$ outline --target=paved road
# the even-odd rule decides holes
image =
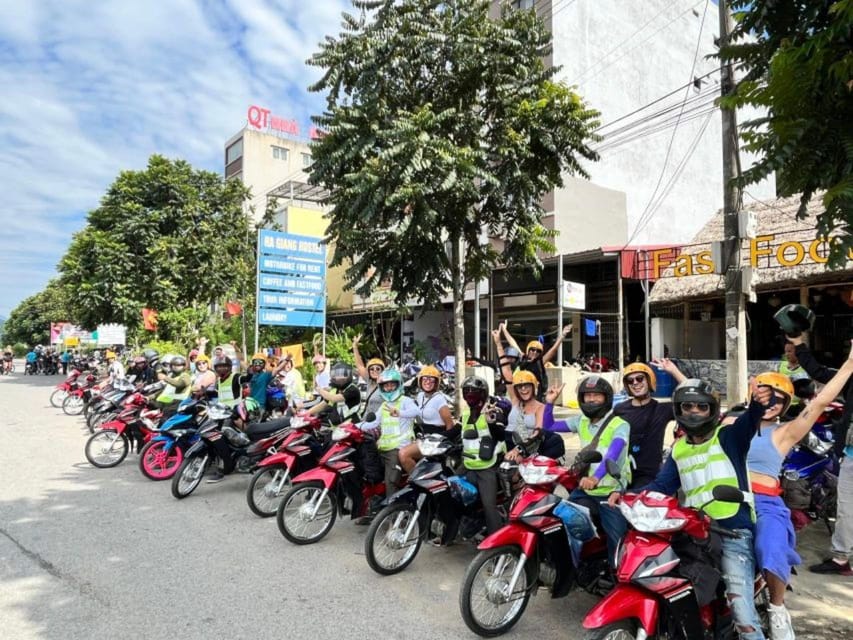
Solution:
[[[404,640],[473,637],[459,618],[457,600],[460,578],[475,550],[464,545],[447,549],[425,548],[406,573],[382,579],[367,567],[362,550],[363,528],[340,521],[324,541],[311,547],[294,547],[280,536],[274,521],[254,518],[244,502],[248,476],[234,476],[215,486],[203,485],[189,498],[180,502],[171,497],[168,483],[153,483],[140,475],[134,453],[118,468],[95,470],[85,461],[83,446],[87,432],[81,419],[67,417],[47,403],[50,389],[59,379],[16,376],[0,378],[0,488],[0,637],[18,640],[179,637],[185,639],[220,637],[337,638],[394,637]],[[799,631],[801,638],[853,637],[853,582],[811,580],[808,590],[820,594],[818,600],[799,593],[792,598]],[[580,636],[580,618],[595,600],[584,592],[553,602],[541,591],[510,637],[548,639]],[[826,536],[818,531],[805,557],[812,559],[826,546]],[[806,624],[819,616],[820,626]]]

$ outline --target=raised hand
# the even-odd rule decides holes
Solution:
[[[554,404],[557,399],[560,395],[565,386],[565,382],[561,384],[554,384],[549,387],[545,395],[545,400],[547,404]]]

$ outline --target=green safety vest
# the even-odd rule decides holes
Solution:
[[[477,432],[477,437],[468,439],[462,437],[463,453],[475,456],[474,459],[463,455],[463,461],[465,468],[473,470],[480,470],[490,468],[496,464],[499,453],[505,449],[505,444],[501,441],[495,443],[494,451],[492,457],[487,460],[479,458],[481,438],[491,436],[485,416],[481,414],[477,419],[474,426]],[[468,421],[469,419],[467,416],[462,428],[463,436],[467,427],[471,426]]]
[[[711,439],[699,444],[690,444],[685,437],[680,438],[673,446],[671,455],[678,469],[682,487],[685,496],[684,505],[689,507],[698,508],[708,503],[704,511],[713,519],[720,520],[732,517],[737,514],[740,504],[713,501],[712,489],[717,486],[731,486],[742,490],[739,484],[734,466],[722,448],[719,438],[720,430],[725,427],[719,426]],[[751,507],[752,505],[752,493],[744,492]]]
[[[779,368],[779,372],[789,377],[792,377],[796,375],[805,374],[805,371],[800,364],[794,368],[790,368],[787,360],[783,359],[780,363]],[[798,405],[801,401],[796,395],[792,395],[791,405]]]
[[[612,416],[607,423],[605,430],[601,435],[595,449],[604,457],[612,442],[617,428],[626,423],[621,417]],[[590,495],[607,495],[620,488],[620,482],[606,473],[601,479],[596,487],[585,491]],[[628,443],[626,443],[618,461],[621,475],[621,479],[625,486],[630,484],[632,476]],[[586,416],[582,416],[578,426],[578,435],[582,449],[591,444],[595,436],[590,428],[590,419]],[[605,464],[603,462],[590,464],[587,476],[593,476],[600,464]],[[604,418],[602,423],[608,420]]]
[[[395,408],[399,411],[403,401],[402,395],[393,403],[384,402],[381,408],[380,415],[380,424],[381,434],[377,443],[378,451],[383,452],[398,449],[402,446],[411,442],[414,438],[414,434],[412,424],[412,420],[408,419],[404,421],[399,416],[395,417],[390,414],[390,408]]]
[[[233,396],[232,384],[234,373],[231,373],[224,381],[218,378],[217,382],[218,402],[227,406],[234,406],[240,399]]]
[[[177,392],[175,386],[168,384],[166,384],[162,392],[156,399],[157,402],[168,404],[175,402],[179,402],[187,398],[190,392],[191,384],[186,384],[183,388],[181,392]]]

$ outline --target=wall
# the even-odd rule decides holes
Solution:
[[[546,218],[545,224],[559,232],[554,241],[557,254],[565,254],[597,248],[602,246],[623,245],[627,242],[627,224],[626,197],[623,192],[605,188],[579,178],[565,177],[564,187],[554,192],[554,215],[551,225]]]
[[[726,392],[727,366],[726,360],[714,359],[685,359],[680,361],[680,368],[685,375],[696,377],[710,381],[715,390],[724,396]],[[754,376],[762,372],[778,370],[779,359],[770,361],[751,360],[747,362],[747,370],[748,376]]]
[[[662,318],[651,318],[651,351],[652,357],[662,357],[664,353],[664,345],[669,346],[670,354],[674,357],[701,358],[717,358],[724,354],[725,347],[723,339],[724,325],[723,320],[713,320],[706,322],[692,320],[688,322],[686,336],[684,329],[684,321],[680,319]]]
[[[579,0],[557,10],[551,19],[554,39],[553,64],[562,67],[557,78],[577,87],[580,95],[601,112],[601,123],[608,124],[692,81],[690,74],[704,5],[691,0],[648,0],[642,3],[619,0]],[[587,164],[593,183],[626,193],[628,235],[633,245],[688,242],[722,204],[721,118],[718,111],[713,114],[696,147],[662,205],[639,233],[634,232],[665,166],[660,192],[689,151],[707,116],[691,119],[705,109],[684,112],[667,159],[667,151],[673,131],[671,127],[616,148],[602,150],[600,162]],[[714,40],[718,32],[717,5],[709,2],[693,77],[701,76],[719,66],[715,60],[704,57],[716,51]],[[750,193],[761,199],[775,197],[775,182],[771,179],[749,188]],[[680,89],[667,99],[642,112],[643,116],[666,106],[681,104],[686,89]],[[719,72],[704,80],[701,90],[719,92]],[[541,3],[540,15],[551,16],[551,2]],[[687,105],[687,109],[698,106],[714,96],[709,95]],[[627,119],[618,125],[601,129],[604,135],[631,121]],[[691,86],[687,92],[688,99],[699,96]],[[752,163],[746,155],[742,156],[744,169]],[[677,107],[671,113],[677,117]]]

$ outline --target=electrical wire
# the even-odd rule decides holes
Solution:
[[[604,140],[609,140],[621,135],[635,131],[646,125],[652,125],[664,118],[671,118],[674,111],[688,108],[693,109],[706,106],[716,102],[718,95],[716,88],[711,88],[700,93],[683,102],[678,102],[667,106],[659,110],[646,115],[609,132],[598,135]]]
[[[603,145],[595,149],[599,154],[619,148],[636,141],[665,131],[676,125],[673,123],[669,123],[656,127],[647,129],[637,134],[614,141],[607,145]],[[719,111],[717,106],[711,106],[690,115],[681,119],[680,124],[688,123]]]

